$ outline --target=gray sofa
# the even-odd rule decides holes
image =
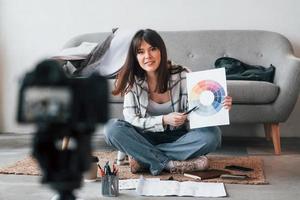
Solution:
[[[279,123],[285,122],[292,111],[298,97],[300,82],[300,60],[293,55],[293,50],[291,45],[287,38],[277,33],[267,31],[249,30],[200,30],[198,31],[180,31],[160,32],[166,44],[168,52],[168,57],[176,63],[189,67],[193,71],[204,70],[214,68],[214,63],[217,58],[225,56],[236,58],[248,64],[265,66],[269,67],[272,63],[276,68],[274,83],[258,81],[227,81],[228,85],[228,94],[233,97],[233,106],[230,115],[230,120],[231,124],[242,123],[263,123],[267,139],[272,139],[274,147],[275,154],[280,154],[281,152]],[[110,33],[90,33],[75,37],[65,44],[64,48],[78,46],[82,41],[93,42],[102,42]],[[122,98],[110,96],[110,103],[111,117],[122,117]],[[113,79],[109,81],[113,84]]]

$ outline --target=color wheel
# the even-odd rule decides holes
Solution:
[[[223,88],[218,82],[211,80],[202,80],[197,83],[192,89],[190,97],[190,103],[189,103],[191,108],[199,105],[199,109],[198,109],[193,112],[203,116],[208,116],[213,115],[217,113],[221,110],[223,106],[222,103],[224,101],[225,97],[225,92]]]

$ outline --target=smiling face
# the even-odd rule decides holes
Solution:
[[[137,50],[137,59],[140,66],[143,70],[145,70],[148,75],[153,74],[155,74],[156,70],[159,68],[161,60],[161,54],[160,50],[156,47],[151,46],[151,45],[144,40],[142,40],[141,43],[140,47]]]

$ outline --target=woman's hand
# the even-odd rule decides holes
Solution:
[[[164,125],[168,125],[175,126],[175,127],[184,124],[187,118],[187,115],[184,115],[184,113],[173,112],[171,113],[167,114],[169,115],[164,115],[163,118],[163,123]]]
[[[226,96],[224,101],[223,104],[224,108],[230,110],[232,106],[232,97],[230,96]]]

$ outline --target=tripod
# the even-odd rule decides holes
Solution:
[[[73,195],[73,190],[79,188],[81,185],[83,172],[89,169],[90,165],[91,149],[91,135],[94,131],[94,127],[86,126],[75,127],[62,124],[43,124],[38,126],[38,130],[34,137],[33,146],[33,155],[37,160],[42,171],[42,183],[51,185],[49,186],[58,192],[58,200],[76,200],[74,193]],[[72,141],[72,147],[68,148],[70,141]],[[62,148],[58,144],[63,144]]]

